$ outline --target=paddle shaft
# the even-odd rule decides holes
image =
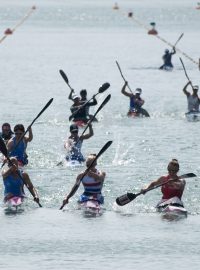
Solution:
[[[96,156],[92,162],[88,167],[83,175],[80,180],[76,184],[72,190],[69,195],[69,198],[74,195],[78,188],[81,182],[85,175],[87,175],[87,173],[88,173],[90,169],[97,160],[109,147],[112,143],[112,141],[108,141],[102,148]],[[66,204],[62,204],[62,207],[61,205],[60,210],[62,210],[65,205]]]
[[[181,62],[185,75],[188,80],[189,82],[190,80],[190,79],[186,71],[186,69],[183,62],[181,58],[179,58]],[[193,88],[192,84],[191,85]]]
[[[177,44],[179,41],[180,41],[184,34],[185,33],[182,33],[177,40],[174,45],[175,48]]]
[[[123,73],[122,72],[119,64],[117,60],[116,62],[117,66],[120,72],[122,79],[123,77],[124,82],[128,82],[127,81],[123,75]],[[127,86],[131,93],[133,94],[133,93],[129,85],[127,83]]]

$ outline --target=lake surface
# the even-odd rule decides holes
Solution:
[[[16,123],[23,123],[26,128],[52,96],[55,100],[33,125],[34,140],[28,145],[29,164],[26,169],[39,192],[43,208],[38,208],[31,198],[27,200],[25,211],[17,215],[5,215],[2,203],[0,214],[0,269],[19,269],[150,269],[199,269],[200,205],[199,193],[200,189],[199,140],[200,132],[199,123],[186,122],[185,115],[187,104],[182,89],[187,82],[179,57],[183,60],[188,74],[194,85],[200,83],[198,66],[180,53],[173,56],[174,71],[170,72],[159,71],[158,67],[162,65],[162,55],[169,46],[154,36],[149,36],[146,29],[127,16],[128,12],[132,11],[138,20],[148,27],[150,22],[155,22],[160,37],[174,45],[181,33],[185,34],[176,47],[198,62],[200,42],[199,22],[200,10],[195,9],[196,3],[189,0],[164,1],[160,0],[126,0],[118,2],[120,10],[113,10],[114,2],[109,0],[61,0],[37,0],[33,2],[29,0],[0,0],[0,31],[2,38],[5,29],[14,27],[29,11],[35,3],[36,9],[28,19],[0,44],[0,55],[1,63],[0,86],[1,98],[0,102],[1,122],[10,122],[13,128]],[[107,141],[112,140],[112,144],[98,161],[98,168],[105,171],[107,175],[104,186],[105,203],[103,215],[96,218],[87,218],[77,208],[76,202],[82,191],[82,186],[62,212],[58,210],[66,193],[69,192],[77,176],[84,168],[59,167],[55,165],[65,156],[64,141],[69,135],[69,118],[71,102],[68,98],[70,90],[59,74],[60,69],[64,70],[72,87],[78,92],[82,89],[87,89],[88,97],[92,97],[103,83],[109,82],[111,86],[107,91],[97,97],[99,106],[109,93],[112,99],[98,114],[99,123],[94,123],[94,136],[83,144],[82,152],[86,156],[90,153],[97,153]],[[194,172],[198,177],[187,179],[183,200],[189,216],[185,219],[171,222],[162,219],[154,207],[160,198],[160,189],[152,191],[144,196],[140,196],[131,203],[123,207],[116,207],[115,198],[129,191],[136,194],[147,183],[167,173],[167,164],[173,158],[178,158],[180,165],[180,174]],[[121,94],[121,89],[124,83],[116,66],[115,60],[119,62],[123,73],[133,91],[138,87],[143,88],[142,96],[145,100],[144,108],[150,113],[151,118],[132,119],[126,117],[130,100]],[[93,107],[90,113],[94,113],[98,107]],[[2,184],[0,190],[3,199]]]

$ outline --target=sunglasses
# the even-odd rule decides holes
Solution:
[[[15,132],[15,135],[22,135],[24,133],[22,132]]]
[[[179,171],[176,169],[168,169],[168,171],[175,172]]]

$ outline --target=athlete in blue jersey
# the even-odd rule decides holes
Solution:
[[[13,197],[17,196],[18,197],[23,197],[25,196],[24,189],[24,184],[26,185],[33,196],[35,201],[39,203],[39,199],[37,191],[33,185],[30,179],[28,174],[18,169],[18,162],[16,158],[12,157],[10,159],[12,163],[12,164],[8,162],[8,166],[4,166],[3,171],[2,169],[2,174],[4,186],[4,201],[6,201]]]
[[[24,126],[21,124],[17,124],[14,128],[14,135],[8,142],[7,146],[9,154],[9,156],[14,156],[16,157],[18,161],[20,166],[24,166],[24,165],[28,164],[27,154],[26,153],[27,143],[31,141],[32,141],[33,137],[31,126],[28,130],[29,134],[22,139],[21,138],[23,135],[25,131]]]
[[[144,109],[142,107],[145,101],[141,98],[142,89],[138,88],[136,89],[135,94],[131,92],[131,93],[126,91],[126,87],[128,84],[128,82],[126,81],[122,88],[121,93],[126,96],[130,98],[130,105],[129,107],[128,116],[132,114],[133,112],[136,116],[143,115],[146,117],[148,117],[150,116],[148,112]]]
[[[65,144],[64,147],[67,149],[68,153],[66,157],[66,160],[70,161],[71,160],[75,160],[81,163],[82,162],[86,161],[85,160],[81,152],[81,150],[82,144],[84,140],[88,139],[93,136],[93,129],[91,124],[89,124],[89,132],[86,134],[79,137],[78,132],[78,126],[74,124],[73,123],[70,127],[70,132],[71,134]]]
[[[173,47],[173,51],[171,52],[167,49],[166,48],[165,53],[162,58],[164,62],[164,64],[158,69],[171,70],[173,69],[173,65],[171,61],[172,57],[172,55],[176,53],[175,47]]]

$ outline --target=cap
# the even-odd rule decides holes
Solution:
[[[199,86],[198,85],[194,85],[193,88],[195,90],[199,90]]]
[[[165,53],[169,53],[169,50],[167,49],[165,49]]]
[[[70,124],[70,132],[78,131],[78,126],[76,124],[72,124],[71,126]]]
[[[73,95],[72,96],[73,101],[74,100],[78,98],[80,98],[75,94]]]
[[[142,93],[142,89],[140,88],[136,88],[135,93],[137,94],[141,94]]]

